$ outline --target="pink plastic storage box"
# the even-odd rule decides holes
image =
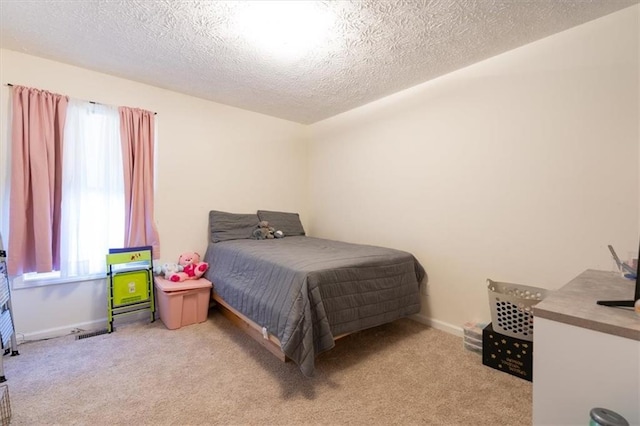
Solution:
[[[212,284],[211,282],[203,278],[196,280],[188,280],[181,282],[172,282],[161,277],[155,277],[156,297],[160,317],[162,321],[168,329],[176,329],[185,326],[206,321],[208,314],[209,303]]]

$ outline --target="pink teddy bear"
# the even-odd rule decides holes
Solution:
[[[200,261],[200,255],[195,252],[188,252],[180,255],[178,263],[179,265],[184,266],[182,272],[173,273],[169,278],[170,281],[175,282],[179,282],[191,279],[199,279],[205,272],[208,268],[208,263]]]

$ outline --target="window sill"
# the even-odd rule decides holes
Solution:
[[[35,278],[25,280],[22,276],[14,278],[12,284],[12,289],[17,290],[55,285],[75,283],[89,281],[101,280],[106,278],[106,274],[94,274],[94,275],[67,277]]]

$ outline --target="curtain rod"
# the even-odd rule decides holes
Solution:
[[[106,104],[102,104],[94,101],[86,101],[93,104],[105,105]],[[10,87],[14,87],[14,85],[10,83],[5,84]],[[154,116],[155,115],[159,114],[157,112],[153,112]]]

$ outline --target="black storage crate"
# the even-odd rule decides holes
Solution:
[[[483,351],[482,356],[484,365],[488,366],[526,380],[532,381],[533,374],[533,342],[512,337],[494,331],[491,323],[483,329],[483,340],[482,338]]]

